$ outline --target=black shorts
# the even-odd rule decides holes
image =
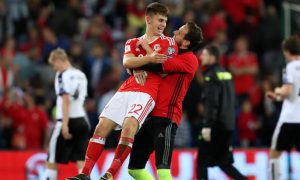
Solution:
[[[300,123],[278,123],[273,134],[272,140],[271,149],[281,151],[287,150],[285,151],[290,151],[292,147],[295,147],[299,152],[300,150]]]
[[[204,166],[209,167],[223,165],[231,164],[234,162],[233,157],[232,148],[231,143],[232,145],[232,131],[228,131],[221,127],[217,125],[213,127],[212,126],[211,137],[211,141],[207,142],[202,139],[199,140],[198,153],[198,158],[197,160],[198,166]]]
[[[49,149],[48,154],[47,161],[51,163],[59,163],[66,164],[70,161],[74,162],[82,160],[86,159],[85,158],[85,152],[87,147],[89,135],[89,126],[86,120],[82,117],[83,118],[73,118],[69,119],[69,131],[72,135],[72,139],[68,140],[65,140],[62,135],[62,122],[61,120],[57,120],[55,127],[52,133],[49,145]]]
[[[156,164],[156,169],[169,169],[170,167],[172,154],[174,143],[177,127],[176,123],[167,118],[155,117],[148,117],[145,122],[137,134],[136,134],[131,153],[129,163],[129,169],[141,169],[145,168],[145,166],[152,152],[155,150]]]

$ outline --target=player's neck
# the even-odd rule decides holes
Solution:
[[[299,61],[300,60],[300,56],[290,56],[289,58],[289,62],[295,61]]]
[[[64,64],[64,65],[61,70],[61,72],[62,72],[72,67],[73,66],[69,63],[68,63]]]
[[[147,40],[148,42],[152,42],[158,38],[159,36],[156,35],[152,32],[148,30],[146,30],[146,34],[145,32],[144,36]]]

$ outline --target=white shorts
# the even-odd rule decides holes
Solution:
[[[125,118],[128,117],[133,117],[138,120],[139,124],[139,129],[143,123],[148,115],[153,109],[155,105],[155,101],[153,100],[151,96],[146,93],[138,92],[117,92],[111,99],[105,107],[100,115],[100,117],[104,117],[109,119],[113,121],[119,125],[115,128],[116,130],[121,129]]]

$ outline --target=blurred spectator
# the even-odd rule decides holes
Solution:
[[[208,20],[205,24],[203,28],[203,29],[205,36],[205,41],[207,42],[212,40],[215,38],[217,31],[221,30],[226,31],[228,26],[226,21],[225,20],[226,16],[226,12],[221,8],[223,7],[213,7],[212,12],[213,10],[212,14]]]
[[[18,41],[22,39],[19,39],[26,34],[28,26],[29,14],[27,3],[27,0],[5,0],[6,3],[9,15],[12,19],[14,24],[14,30],[15,28],[14,35],[14,36]]]
[[[3,93],[8,89],[9,89],[13,86],[15,74],[15,71],[13,67],[12,68],[12,63],[8,60],[10,59],[3,58],[2,59],[0,55],[0,98],[1,98]]]
[[[27,92],[26,91],[23,98],[24,102],[24,106],[20,107],[19,111],[15,117],[14,116],[14,121],[18,124],[18,128],[24,129],[25,135],[26,149],[44,149],[47,147],[48,137],[48,120],[49,122],[47,115],[44,110],[38,107],[35,102],[35,98],[31,93]]]
[[[40,30],[46,28],[47,26],[47,20],[48,20],[51,13],[50,7],[48,6],[44,6],[39,10],[39,14],[36,20],[36,24],[37,26]]]
[[[15,121],[17,116],[19,115],[19,111],[23,105],[22,96],[23,98],[23,92],[18,89],[8,88],[10,89],[6,89],[5,93],[1,101],[1,113],[3,117],[1,124],[4,125],[3,129],[7,134],[4,136],[5,140],[6,147],[8,148],[25,149],[26,147],[25,131],[24,126]]]
[[[205,0],[191,0],[193,1],[189,4],[187,4],[188,8],[192,10],[194,12],[195,16],[195,23],[199,25],[200,26],[202,26],[206,18],[208,18],[207,8],[206,10],[205,7]]]
[[[84,33],[84,38],[85,40],[94,42],[95,40],[96,42],[99,41],[104,43],[110,48],[114,47],[113,46],[113,41],[112,36],[111,29],[105,21],[105,20],[104,16],[98,14],[94,16],[91,21],[89,26]],[[88,49],[92,47],[91,42],[86,42],[87,47],[85,48]]]
[[[144,20],[146,4],[144,0],[130,0],[127,6],[128,13],[127,14],[128,25],[132,27],[138,28],[140,29],[144,28],[145,24],[145,18]]]
[[[261,2],[263,0],[250,0],[252,1],[246,0],[229,0],[231,1],[225,0],[221,0],[221,3],[224,8],[232,19],[235,24],[239,24],[240,23],[246,18],[246,8],[251,8],[254,13],[256,17],[260,14],[259,13]]]
[[[13,22],[11,18],[7,12],[7,9],[5,4],[5,0],[0,0],[0,32],[0,45],[2,45],[4,41],[5,37],[12,36],[14,33],[14,27]]]
[[[249,43],[249,49],[253,50],[254,49],[256,50],[258,42],[257,44],[257,40],[258,41],[257,37],[257,33],[258,19],[256,18],[252,8],[250,7],[245,7],[245,18],[237,25],[236,30],[236,35],[233,37],[235,38],[242,35],[247,37],[246,38],[248,39]]]
[[[262,67],[263,72],[270,74],[268,73],[270,73],[274,74],[277,79],[278,82],[281,76],[281,70],[283,67],[285,62],[284,61],[281,55],[280,45],[283,37],[282,33],[281,22],[277,19],[279,19],[279,15],[274,5],[270,5],[268,6],[267,6],[264,14],[263,14],[261,22],[258,28],[259,34],[258,32],[259,38],[258,36],[259,41],[258,46],[258,53],[260,53],[262,57],[261,67]]]
[[[63,1],[60,2],[61,5],[56,9],[55,13],[51,13],[51,15],[48,19],[48,25],[57,35],[62,36],[66,36],[70,38],[74,37],[79,31],[78,20],[83,16],[81,11],[80,2],[79,0],[70,0],[65,2],[64,4]]]
[[[27,40],[24,42],[19,44],[18,49],[24,53],[28,53],[30,57],[32,52],[31,51],[32,49],[36,49],[38,50],[37,55],[39,57],[35,57],[38,59],[41,58],[41,50],[43,47],[44,43],[42,38],[38,29],[39,28],[35,26],[31,26],[28,31]]]
[[[240,114],[239,114],[237,119],[238,127],[240,142],[241,146],[244,147],[254,146],[256,141],[256,132],[261,126],[261,125],[258,120],[256,115],[253,112],[252,106],[249,100],[245,100],[242,104],[242,108]]]
[[[221,54],[220,55],[220,63],[224,68],[228,68],[228,59],[226,54],[228,51],[229,47],[227,34],[226,33],[227,31],[220,29],[218,30],[217,30],[214,38],[211,43],[212,44],[219,48]]]
[[[229,58],[228,59],[229,65],[229,69],[232,73],[234,77],[235,91],[235,92],[237,96],[238,105],[241,105],[241,103],[244,99],[248,97],[249,91],[255,84],[255,79],[259,69],[258,68],[258,64],[256,54],[248,50],[248,41],[246,37],[242,36],[241,36],[235,40],[234,47],[234,52],[230,54]]]
[[[90,73],[89,72],[87,68],[88,68],[87,62],[86,55],[83,50],[81,42],[78,40],[73,40],[71,43],[70,48],[70,52],[69,54],[72,65],[77,68],[83,70],[84,73],[86,74]]]
[[[101,80],[107,76],[111,70],[111,62],[109,58],[109,57],[106,56],[106,47],[101,43],[97,43],[92,47],[90,56],[88,58],[89,68],[88,72],[90,72],[90,74],[88,76],[89,82],[89,86],[93,93],[94,92],[97,90],[98,85],[102,83]]]
[[[67,51],[69,51],[70,45],[68,39],[61,36],[57,36],[53,30],[48,27],[45,27],[42,31],[43,37],[45,41],[44,48],[43,46],[42,53],[43,61],[46,62],[49,54],[52,50],[58,47],[59,47]]]
[[[114,9],[116,2],[116,0],[101,0],[103,1],[98,1],[95,9],[96,14],[99,14],[97,13],[104,15],[106,17],[110,17],[111,14],[113,14]]]

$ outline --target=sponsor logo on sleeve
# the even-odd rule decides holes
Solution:
[[[125,48],[125,53],[131,51],[131,49],[130,45],[126,45]]]

